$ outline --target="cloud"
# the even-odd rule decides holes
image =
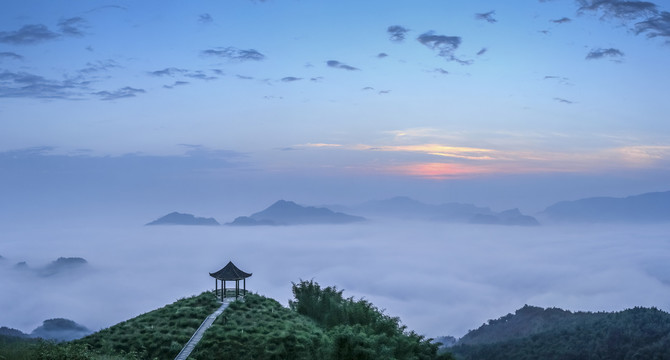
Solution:
[[[493,10],[485,13],[476,13],[475,15],[475,19],[479,20],[483,20],[488,22],[490,23],[494,23],[498,21],[493,17],[495,13],[495,11]]]
[[[167,68],[160,70],[149,72],[150,75],[155,76],[160,76],[158,77],[165,76],[173,76],[180,75],[187,72],[189,70],[172,67],[168,68]]]
[[[575,103],[573,101],[558,97],[555,97],[554,100],[561,103],[567,104],[571,104]]]
[[[578,11],[581,12],[589,11],[596,12],[602,12],[604,18],[612,17],[626,20],[630,20],[655,15],[657,12],[657,5],[651,2],[641,1],[604,0],[577,0],[580,5]]]
[[[252,80],[255,78],[251,76],[240,75],[238,74],[235,76],[239,79],[246,80]]]
[[[471,63],[471,61],[467,61],[461,60],[455,57],[454,53],[461,43],[461,37],[455,36],[436,35],[433,31],[430,31],[420,35],[417,39],[420,43],[429,48],[438,51],[438,55],[450,61],[455,61],[460,63],[463,65],[467,65]]]
[[[361,89],[361,90],[365,91],[369,91],[374,90],[374,88],[369,86],[367,86]]]
[[[259,61],[264,60],[266,56],[254,49],[248,49],[246,50],[233,47],[227,47],[225,48],[221,48],[211,49],[205,50],[201,52],[203,55],[220,57],[235,61]]]
[[[551,20],[550,21],[557,24],[562,24],[567,23],[573,21],[570,18],[564,17],[563,18]]]
[[[212,22],[213,22],[213,17],[208,13],[202,13],[204,14],[200,14],[198,18],[198,22],[204,24],[208,24]]]
[[[545,80],[549,80],[556,81],[563,85],[572,85],[569,78],[565,77],[549,75],[546,76],[542,79]]]
[[[50,31],[45,25],[39,24],[35,24],[31,25],[25,25],[16,31],[6,31],[0,32],[0,43],[5,43],[17,45],[23,45],[34,44],[55,39],[61,36],[60,34]]]
[[[449,74],[450,73],[446,70],[442,68],[436,68],[432,71],[434,72],[445,75]]]
[[[314,77],[310,78],[310,81],[315,82],[321,82],[323,81],[323,77],[321,76],[317,76],[319,77]]]
[[[389,35],[390,40],[394,42],[401,42],[405,40],[406,34],[410,30],[400,25],[394,25],[387,28],[387,32]]]
[[[80,17],[74,17],[59,21],[58,26],[60,30],[64,35],[73,36],[82,36],[85,34],[81,29],[86,27],[86,20]]]
[[[201,70],[193,71],[185,69],[173,67],[170,67],[165,69],[148,72],[149,75],[159,77],[170,76],[168,77],[182,76],[190,78],[209,81],[218,79],[218,77],[209,75],[202,71]],[[216,74],[222,74],[223,72],[219,70],[215,69],[210,71],[214,72]]]
[[[610,48],[606,49],[598,48],[599,49],[594,49],[589,52],[586,57],[587,60],[600,59],[606,57],[615,58],[624,56],[624,53],[619,50],[614,48]]]
[[[285,77],[280,80],[283,82],[293,82],[298,81],[303,79],[301,78],[291,76],[287,77]]]
[[[127,11],[127,8],[123,6],[117,5],[103,5],[105,6],[100,6],[86,11],[86,13],[90,13],[99,11],[104,10],[113,9],[118,10]]]
[[[54,80],[26,72],[15,72],[5,71],[0,73],[0,97],[11,98],[29,98],[52,99],[74,99],[81,96],[82,91],[87,90],[88,82],[71,79],[63,80]]]
[[[163,88],[169,89],[173,89],[174,87],[181,86],[189,84],[189,82],[183,81],[176,81],[171,85],[163,85]]]
[[[392,91],[390,90],[381,90],[379,91],[378,92],[379,95],[389,94]]]
[[[22,60],[24,60],[24,57],[18,54],[11,52],[0,52],[0,59]]]
[[[103,61],[87,62],[86,67],[78,71],[81,73],[87,74],[99,72],[105,72],[111,69],[116,68],[122,67],[115,61],[111,59],[108,59]]]
[[[383,53],[379,53],[377,56],[377,58],[383,58],[388,57],[388,54],[381,52]]]
[[[361,70],[357,68],[340,62],[335,60],[330,60],[326,62],[328,67],[330,67],[352,71]]]
[[[215,76],[208,75],[202,71],[198,70],[199,71],[185,73],[184,76],[189,78],[208,81],[213,80],[215,80],[219,78]]]
[[[113,91],[101,91],[95,92],[92,94],[99,96],[101,100],[105,100],[106,101],[110,100],[114,100],[126,98],[136,97],[136,95],[142,93],[146,93],[146,91],[142,89],[127,86]]]
[[[488,50],[487,48],[483,48],[477,52],[476,55],[479,56],[480,56],[487,52]]]
[[[644,21],[635,24],[635,28],[636,34],[645,33],[649,39],[650,38],[661,37],[666,38],[666,42],[670,42],[670,12],[664,11],[656,16],[651,17]]]

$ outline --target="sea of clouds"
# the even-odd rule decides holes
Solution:
[[[637,306],[656,307],[668,311],[670,307],[670,224],[637,226],[615,225],[575,225],[528,227],[484,226],[430,222],[370,221],[352,225],[245,227],[144,226],[131,223],[51,223],[38,226],[14,226],[2,231],[0,247],[0,325],[29,332],[46,319],[60,317],[71,319],[93,330],[101,329],[183,298],[214,289],[214,280],[207,274],[219,269],[231,260],[243,270],[254,274],[247,281],[247,289],[287,304],[292,297],[291,282],[313,279],[323,286],[333,285],[344,290],[344,295],[367,299],[390,315],[399,317],[408,328],[431,337],[443,335],[461,336],[490,319],[498,318],[527,304],[545,307],[558,307],[575,311],[615,311]],[[83,257],[89,262],[86,267],[45,277],[32,270],[45,266],[59,257]],[[19,261],[27,261],[29,271],[14,268]]]

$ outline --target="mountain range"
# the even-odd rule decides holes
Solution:
[[[240,216],[225,225],[242,226],[274,225],[337,224],[345,224],[383,218],[495,225],[536,226],[540,224],[536,216],[544,222],[552,222],[603,223],[608,222],[639,223],[670,222],[670,191],[648,193],[621,198],[609,197],[596,197],[555,203],[534,216],[528,215],[515,208],[497,212],[485,207],[462,203],[427,204],[408,197],[400,196],[388,199],[369,201],[355,206],[330,205],[326,207],[303,206],[292,201],[280,200],[263,210],[247,216]],[[188,214],[173,212],[145,225],[220,225],[214,218],[203,218]]]
[[[365,221],[365,218],[358,216],[354,216],[339,212],[335,212],[327,208],[321,207],[305,206],[299,205],[292,201],[279,200],[267,208],[261,211],[248,216],[242,216],[237,218],[232,222],[226,225],[241,226],[268,225],[294,225],[317,224],[344,224]]]
[[[670,221],[670,191],[665,192],[654,192],[620,198],[610,197],[595,197],[582,199],[574,201],[562,201],[548,207],[539,215],[544,218],[557,222],[614,222],[637,223],[665,222]]]
[[[383,200],[369,201],[360,205],[348,208],[350,212],[369,217],[390,218],[396,218],[410,220],[420,220],[461,223],[500,225],[510,225],[533,226],[540,224],[534,217],[522,214],[518,209],[512,209],[500,212],[496,212],[487,207],[480,207],[472,204],[456,203],[447,203],[436,205],[426,204],[405,196],[401,196]]]

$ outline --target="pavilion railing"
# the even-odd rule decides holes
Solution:
[[[227,288],[225,292],[224,298],[235,298],[236,296],[236,292],[235,288],[231,289]],[[249,290],[239,289],[239,290],[237,294],[238,297],[244,297],[248,291]],[[216,294],[217,298],[221,298],[223,291],[223,289],[218,289],[217,291],[216,289]]]

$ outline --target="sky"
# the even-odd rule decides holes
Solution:
[[[109,172],[100,178],[126,177],[137,194],[145,183],[169,183],[189,170],[193,188],[220,179],[235,196],[243,193],[261,203],[284,197],[311,203],[353,202],[403,194],[433,202],[457,201],[538,211],[556,201],[597,195],[622,196],[667,189],[670,153],[667,89],[670,77],[666,64],[670,54],[670,5],[667,1],[559,0],[512,2],[480,1],[356,2],[350,1],[238,0],[221,2],[27,1],[4,4],[0,24],[0,163],[6,184],[34,182],[35,172],[59,177],[44,167],[63,168],[78,179],[89,177],[93,167]],[[112,173],[110,162],[122,165]],[[166,194],[180,191],[176,183]]]

